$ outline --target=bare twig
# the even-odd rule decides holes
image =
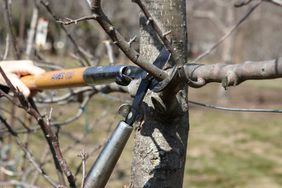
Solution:
[[[77,23],[89,20],[94,20],[98,17],[97,16],[96,14],[93,14],[89,16],[80,17],[82,18],[74,19],[75,20],[68,18],[64,18],[61,20],[57,20],[57,22],[65,25],[75,24],[79,24]]]
[[[2,60],[6,60],[8,56],[9,52],[10,41],[10,37],[8,33],[6,37],[6,42],[4,54]]]
[[[107,94],[115,92],[126,93],[128,93],[129,92],[127,87],[125,86],[121,86],[115,83],[110,83],[112,84],[98,85],[89,87],[85,87],[73,90],[73,91],[58,97],[52,98],[37,99],[36,102],[39,103],[48,104],[52,103],[61,104],[59,103],[64,104],[68,102],[72,102],[77,101],[78,96],[84,95],[87,96],[91,96],[96,94],[99,93]]]
[[[28,33],[27,45],[26,49],[26,53],[27,57],[30,57],[33,47],[35,33],[38,17],[38,8],[36,4],[36,2],[33,8],[32,16],[30,26]]]
[[[67,125],[76,120],[80,118],[82,115],[91,97],[92,96],[88,96],[84,97],[84,98],[76,114],[72,117],[71,117],[68,119],[62,122],[51,122],[51,125],[60,126]]]
[[[137,38],[136,34],[134,37],[130,38],[130,41],[129,39],[128,43],[131,48],[131,46],[136,40]]]
[[[86,173],[86,161],[88,157],[87,152],[86,154],[84,150],[82,150],[78,156],[81,158],[82,164],[82,177],[81,188],[85,187],[84,186],[84,183],[86,176],[85,177]]]
[[[49,145],[54,161],[57,170],[58,170],[59,174],[63,172],[66,176],[69,182],[70,187],[75,188],[76,188],[75,181],[75,180],[66,162],[63,157],[62,153],[60,149],[59,142],[57,137],[53,132],[51,128],[44,120],[44,119],[39,112],[35,104],[31,98],[28,98],[28,100],[26,100],[22,93],[15,88],[10,81],[0,66],[0,72],[8,85],[15,94],[19,100],[21,104],[21,108],[22,108],[29,114],[37,120],[37,122],[42,130],[47,141]],[[63,183],[62,180],[61,183]]]
[[[71,34],[67,31],[66,27],[62,24],[60,24],[61,29],[65,32],[68,38],[69,38],[75,49],[77,54],[80,56],[83,61],[81,61],[81,65],[86,66],[84,65],[90,66],[91,64],[87,57],[86,56],[81,49],[81,48],[74,39]],[[49,5],[49,1],[45,0],[40,0],[41,4],[45,7],[49,14],[53,17],[55,21],[59,20],[58,18],[52,10]]]
[[[40,114],[37,109],[34,103],[30,98],[29,101],[31,107],[29,111],[26,111],[35,118],[40,126],[40,127],[44,134],[46,140],[49,145],[55,164],[61,184],[64,185],[64,180],[62,174],[63,173],[64,173],[68,180],[70,187],[75,188],[76,188],[75,181],[75,180],[62,154],[57,136],[55,134],[52,130],[50,125],[44,121],[44,119]]]
[[[28,134],[29,131],[33,131],[24,123],[25,122],[20,119],[22,118],[17,117],[14,118],[24,127]],[[12,113],[4,108],[0,107],[0,111],[8,114],[10,114]],[[18,134],[17,131],[16,133]]]
[[[10,10],[10,2],[9,4],[8,0],[4,0],[5,6],[5,13],[8,24],[8,28],[11,38],[15,54],[16,58],[19,59],[20,59],[20,55],[21,56],[17,45],[16,36],[13,29],[12,18]]]
[[[1,98],[3,96],[14,105],[18,106],[19,107],[22,105],[17,102],[19,101],[15,101],[13,97],[14,96],[11,96],[3,91],[1,90],[0,89]]]
[[[79,101],[80,96],[85,96],[83,100],[85,102],[82,102],[76,114],[66,120],[59,122],[50,122],[50,126],[62,126],[67,125],[72,122],[80,118],[83,114],[84,110],[83,110],[86,106],[88,102],[89,99],[96,94],[100,93],[104,94],[108,94],[114,92],[118,92],[127,93],[129,92],[127,87],[118,85],[114,83],[107,85],[99,85],[91,87],[87,87],[75,90],[64,95],[59,97],[53,98],[47,97],[49,98],[43,99],[37,99],[36,103],[49,104],[67,104],[73,102]],[[39,130],[39,127],[35,126],[37,127],[28,127],[28,129],[22,129],[16,130],[16,133],[19,134],[33,133]],[[106,97],[111,99],[113,100],[117,100],[117,98],[113,97],[111,97],[107,95]],[[24,108],[19,104],[17,103],[15,104],[21,108]],[[8,132],[6,131],[1,131],[2,134]]]
[[[113,52],[113,49],[110,41],[109,40],[105,40],[107,41],[104,41],[104,43],[106,47],[107,52],[110,64],[114,65],[115,64],[115,60]]]
[[[255,0],[237,0],[234,5],[236,8],[241,7],[247,5],[253,1]],[[272,3],[275,5],[282,7],[282,0],[263,0],[261,1]]]
[[[237,0],[234,4],[234,6],[238,8],[239,7],[241,7],[247,5],[253,1],[254,0]]]
[[[57,186],[54,180],[51,179],[44,171],[36,161],[30,151],[26,148],[24,144],[21,143],[16,132],[15,132],[7,122],[2,116],[0,116],[0,120],[7,128],[11,135],[15,137],[16,139],[17,144],[20,148],[20,149],[24,151],[25,155],[25,156],[32,164],[39,173],[54,187],[58,187]]]
[[[106,145],[104,144],[108,141],[107,140],[105,137],[102,142],[98,145],[97,145],[94,147],[92,149],[89,153],[88,151],[88,156],[93,156],[94,153],[101,149],[103,145]],[[82,161],[81,161],[77,168],[76,173],[75,172],[76,176],[80,171],[82,167],[83,163],[82,165]],[[108,137],[110,133],[111,129],[112,131],[112,126],[114,125],[109,125],[106,132],[107,132]]]
[[[39,161],[40,166],[43,168],[44,164],[43,163],[47,157],[49,152],[49,148],[47,145],[42,153],[41,157]],[[39,177],[39,173],[40,172],[36,171],[35,172],[33,175],[33,177],[31,181],[31,184],[36,184],[37,181]]]
[[[54,187],[57,187],[57,183],[55,183],[55,181],[50,178],[46,173],[35,160],[30,151],[23,145],[17,140],[17,143],[24,152],[25,152],[26,156],[35,168],[37,171],[38,172],[46,179],[49,183],[50,184]]]
[[[234,108],[218,106],[209,104],[201,103],[193,101],[189,101],[191,100],[187,101],[191,104],[198,106],[212,109],[225,111],[240,112],[248,112],[265,113],[282,113],[282,109],[264,109],[248,108]]]
[[[6,127],[10,134],[16,137],[18,136],[16,132],[17,131],[14,131],[12,127],[8,124],[4,118],[0,115],[0,120],[4,125]]]

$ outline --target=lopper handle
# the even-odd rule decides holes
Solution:
[[[61,70],[46,72],[40,75],[34,76],[35,75],[30,75],[22,77],[21,80],[28,88],[33,89],[41,90],[48,89],[54,89],[74,87],[78,87],[96,84],[103,84],[110,83],[116,81],[117,77],[122,77],[123,74],[127,67],[123,65],[115,65],[113,66],[107,66],[87,67]]]
[[[46,72],[42,74],[36,76],[32,75],[25,76],[21,78],[21,80],[28,88],[33,89],[37,89],[41,90],[46,89],[55,89],[62,88],[75,87],[88,85],[84,82],[83,74],[86,69],[87,68],[76,68],[74,69],[70,69],[54,71]]]
[[[105,145],[95,162],[88,173],[87,178],[86,176],[84,188],[104,188],[109,179],[112,172],[130,136],[133,129],[134,128],[123,121],[121,121],[113,132],[111,136]]]

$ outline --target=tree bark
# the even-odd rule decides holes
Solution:
[[[133,188],[152,187],[180,188],[183,184],[183,177],[185,164],[189,125],[188,118],[187,89],[183,88],[174,92],[165,91],[161,93],[148,93],[142,105],[143,119],[137,123],[136,128],[134,152],[132,168],[132,180],[131,184]],[[186,16],[186,0],[144,0],[143,2],[152,16],[154,20],[161,27],[163,33],[171,31],[168,37],[171,39],[173,48],[176,50],[176,54],[180,54],[181,63],[184,64],[187,58],[187,39]],[[148,58],[148,62],[151,62],[158,54],[162,46],[155,33],[147,22],[146,18],[141,15],[140,20],[141,26],[140,53]],[[172,66],[175,63],[171,62]]]
[[[188,64],[184,66],[184,71],[187,79],[187,83],[192,87],[201,87],[209,83],[213,82],[222,83],[224,87],[231,86],[236,86],[247,80],[256,80],[269,79],[282,78],[282,57],[276,59],[263,61],[257,61],[255,62],[251,61],[247,61],[243,63],[237,64],[224,64],[220,63],[216,64]]]

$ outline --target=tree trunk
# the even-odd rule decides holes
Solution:
[[[175,94],[171,91],[165,91],[161,93],[148,93],[142,105],[143,115],[143,121],[138,123],[136,128],[134,154],[132,168],[132,187],[137,188],[145,187],[172,188],[180,188],[183,184],[183,177],[185,165],[186,153],[189,127],[188,116],[187,93],[187,88],[183,88]],[[186,16],[186,0],[145,0],[143,1],[153,18],[162,29],[163,33],[171,31],[168,37],[171,39],[173,47],[181,57],[181,63],[185,63],[187,59],[187,39]],[[142,15],[140,19],[141,27],[140,52],[147,57],[150,62],[157,56],[162,46],[155,33],[147,23],[145,18]]]

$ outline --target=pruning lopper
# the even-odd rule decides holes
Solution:
[[[147,76],[147,72],[140,68],[141,67],[122,65],[115,65],[111,66],[101,66],[85,67],[59,70],[47,72],[36,76],[32,75],[25,76],[20,79],[28,88],[37,90],[52,89],[66,88],[75,87],[89,86],[93,85],[110,83],[115,81],[118,85],[128,85],[132,79],[142,79]],[[158,56],[154,62],[155,66],[162,68],[165,63],[170,56],[169,52],[164,48],[163,48]]]
[[[26,76],[21,79],[30,89],[41,89],[64,88],[78,86],[83,86],[95,84],[102,84],[115,81],[121,85],[128,85],[132,79],[142,79],[138,88],[129,112],[123,121],[120,121],[105,145],[89,172],[85,181],[84,188],[103,188],[106,184],[128,140],[133,129],[133,123],[135,122],[138,115],[138,110],[149,88],[152,90],[157,86],[159,82],[139,67],[122,65],[115,66],[110,66],[90,67],[64,70],[47,72],[37,76]],[[154,61],[153,64],[159,68],[162,69],[169,59],[170,55],[166,48],[163,48],[158,56]]]

